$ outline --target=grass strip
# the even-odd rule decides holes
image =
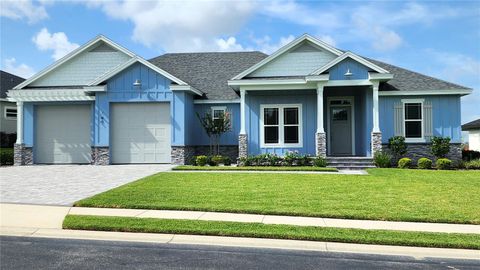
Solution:
[[[302,166],[282,167],[284,166],[244,166],[240,167],[228,166],[199,166],[181,165],[173,168],[171,170],[184,171],[305,171],[334,172],[338,172],[337,168],[324,167]]]
[[[107,231],[152,233],[186,234],[243,237],[268,238],[337,242],[367,244],[374,244],[427,247],[447,248],[480,249],[480,235],[472,234],[458,234],[377,230],[352,229],[319,227],[309,227],[286,225],[275,225],[256,223],[228,222],[146,218],[124,217],[98,216],[67,215],[63,223],[63,229]]]

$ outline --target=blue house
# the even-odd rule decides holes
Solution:
[[[17,104],[17,142],[15,146],[15,165],[70,163],[111,164],[140,163],[187,163],[192,156],[209,152],[209,140],[197,117],[197,113],[211,112],[212,117],[229,111],[233,128],[221,138],[221,153],[234,158],[271,152],[282,156],[288,151],[331,157],[370,157],[385,146],[391,136],[405,136],[409,153],[413,157],[430,156],[428,144],[432,136],[451,137],[451,147],[449,157],[455,160],[461,157],[460,145],[461,141],[460,97],[472,93],[471,89],[337,49],[308,35],[303,35],[269,56],[259,52],[182,53],[165,54],[147,61],[103,36],[97,37],[9,91],[8,98]]]

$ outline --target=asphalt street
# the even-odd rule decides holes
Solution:
[[[344,253],[317,252],[271,249],[222,247],[216,246],[201,246],[128,242],[39,238],[13,237],[0,237],[0,269],[4,270],[11,269],[142,269],[273,269],[277,270],[288,269],[415,269],[445,269],[449,270],[480,269],[480,261],[441,259],[425,259],[419,260],[409,257],[387,256]]]

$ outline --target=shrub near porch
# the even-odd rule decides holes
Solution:
[[[303,174],[199,173],[161,173],[77,202],[75,206],[150,209],[168,209],[291,215],[362,219],[462,223],[480,224],[480,171],[431,171],[388,169],[371,169],[368,175],[323,175]]]

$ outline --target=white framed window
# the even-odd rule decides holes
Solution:
[[[211,110],[212,120],[215,121],[221,119],[222,117],[226,115],[226,109],[228,109],[224,106],[213,106],[212,108],[211,106]]]
[[[6,106],[5,108],[4,106],[4,118],[8,120],[16,120],[17,118],[17,107]]]
[[[260,122],[260,141],[261,147],[303,147],[302,114],[302,104],[283,104],[267,105],[265,104],[260,106],[261,113]]]
[[[402,99],[403,109],[403,121],[404,119],[403,127],[404,135],[406,142],[425,142],[424,129],[424,114],[423,107],[424,99]]]

